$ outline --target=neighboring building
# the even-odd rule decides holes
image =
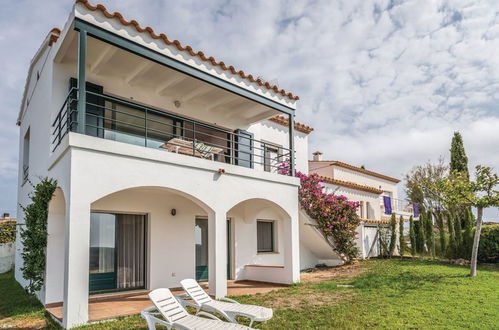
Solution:
[[[58,187],[49,207],[45,286],[37,296],[44,305],[63,304],[63,326],[71,327],[88,321],[88,303],[90,295],[113,291],[179,286],[179,281],[185,278],[208,279],[210,293],[219,298],[227,293],[227,279],[292,283],[300,280],[298,178],[276,174],[276,166],[289,157],[293,169],[307,171],[307,136],[313,129],[293,121],[298,97],[181,44],[106,9],[102,6],[92,6],[85,0],[77,0],[63,29],[52,29],[34,57],[30,66],[18,119],[20,133],[18,202],[27,205],[32,189],[27,180],[34,182],[45,176],[57,179]],[[18,239],[15,276],[18,282],[27,285],[22,276],[21,243]],[[19,223],[23,223],[23,211],[18,208]]]
[[[418,211],[414,209],[412,205],[405,201],[398,199],[398,184],[401,180],[386,175],[342,162],[322,159],[322,153],[318,151],[313,154],[313,159],[309,161],[309,172],[321,175],[326,191],[346,196],[349,200],[359,202],[360,206],[358,212],[362,222],[357,230],[358,234],[357,242],[363,258],[378,255],[379,251],[378,241],[376,237],[379,225],[384,226],[389,222],[392,213],[396,214],[398,220],[401,214],[406,221],[412,215],[418,216]],[[306,264],[311,265],[315,262],[325,261],[321,258],[314,258],[313,253]],[[308,255],[309,253],[301,251],[302,255]],[[334,259],[329,261],[334,263]]]
[[[10,217],[10,214],[8,213],[3,213],[1,217],[0,218],[0,223],[3,222],[14,222],[17,220],[14,218]]]

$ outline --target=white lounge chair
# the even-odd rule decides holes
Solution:
[[[254,321],[260,322],[264,322],[272,318],[273,312],[271,308],[269,308],[253,305],[241,304],[236,301],[225,297],[220,299],[225,301],[220,301],[212,299],[200,286],[194,279],[185,279],[180,282],[187,295],[195,303],[183,302],[184,305],[195,307],[197,316],[202,310],[209,312],[219,313],[231,322],[237,323],[236,318],[238,316],[242,316],[250,319],[250,328]],[[183,295],[178,295],[177,299],[183,299]]]
[[[216,329],[227,330],[247,330],[252,329],[246,326],[222,321],[213,315],[205,313],[194,315],[189,315],[172,294],[169,289],[163,288],[154,290],[149,293],[149,298],[155,305],[142,310],[141,315],[146,321],[150,330],[156,329],[156,323],[165,326],[168,330],[172,329],[195,330],[212,330]],[[210,317],[208,319],[200,316]],[[163,316],[164,320],[159,317]]]

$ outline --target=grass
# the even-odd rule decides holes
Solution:
[[[57,328],[53,321],[49,318],[40,302],[34,297],[27,294],[24,290],[14,279],[13,271],[1,274],[0,275],[0,328],[12,328],[16,327],[23,328]]]
[[[344,278],[339,280],[298,284],[291,287],[265,294],[236,297],[240,302],[257,304],[272,307],[274,311],[274,318],[259,327],[263,329],[328,329],[332,328],[351,329],[373,328],[394,329],[406,328],[421,329],[457,329],[461,328],[482,329],[499,329],[499,266],[480,266],[477,278],[468,278],[468,267],[446,264],[434,261],[396,260],[373,260],[365,262],[366,272],[353,278]],[[0,275],[0,316],[15,318],[46,318],[42,308],[34,299],[26,296],[18,285],[14,285],[12,274]],[[114,321],[80,327],[84,329],[106,329],[145,328],[145,324],[138,315]],[[354,287],[337,287],[337,284],[348,284]]]

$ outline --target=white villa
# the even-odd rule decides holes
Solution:
[[[324,162],[318,153],[308,162],[308,135],[314,129],[294,121],[298,97],[277,87],[184,45],[107,9],[103,5],[94,6],[83,0],[77,0],[63,29],[52,29],[31,61],[18,119],[20,133],[18,202],[27,206],[32,188],[28,181],[35,183],[42,177],[55,178],[58,186],[49,207],[45,283],[37,298],[46,306],[62,305],[61,325],[68,328],[89,322],[89,297],[132,290],[152,290],[158,288],[177,288],[181,279],[190,278],[208,282],[209,293],[219,298],[227,295],[227,280],[248,280],[288,284],[299,281],[301,269],[322,263],[337,264],[338,260],[327,241],[320,235],[300,209],[297,197],[299,178],[277,174],[277,166],[286,159],[290,160],[291,171],[316,172],[325,177],[327,186],[362,204],[359,243],[365,256],[364,238],[369,236],[369,225],[385,219],[380,207],[380,197],[387,196],[396,201],[398,180],[338,162]],[[22,273],[21,241],[17,239],[16,280],[26,286]],[[18,208],[18,223],[23,224],[23,212]]]
[[[313,159],[309,161],[309,172],[319,174],[327,191],[346,196],[350,201],[356,201],[360,203],[358,214],[361,219],[361,224],[357,230],[358,234],[357,242],[361,253],[360,257],[365,258],[379,255],[379,243],[375,238],[379,226],[385,226],[389,223],[392,213],[396,215],[398,221],[401,215],[406,222],[410,216],[419,217],[418,209],[406,201],[398,198],[398,187],[399,179],[339,161],[331,160],[322,160],[322,152],[316,151],[313,155]]]

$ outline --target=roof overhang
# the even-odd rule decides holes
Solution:
[[[74,29],[79,30],[86,30],[88,35],[178,71],[266,106],[288,115],[293,115],[296,108],[297,98],[269,88],[256,82],[251,82],[241,71],[233,73],[229,70],[222,69],[219,62],[217,66],[210,61],[202,60],[197,52],[192,56],[189,51],[180,51],[175,43],[168,45],[161,36],[155,34],[151,28],[141,28],[136,21],[129,22],[124,20],[121,15],[117,16],[117,13],[109,14],[103,6],[93,7],[100,10],[90,8],[85,1],[78,1],[75,5],[75,14]]]

